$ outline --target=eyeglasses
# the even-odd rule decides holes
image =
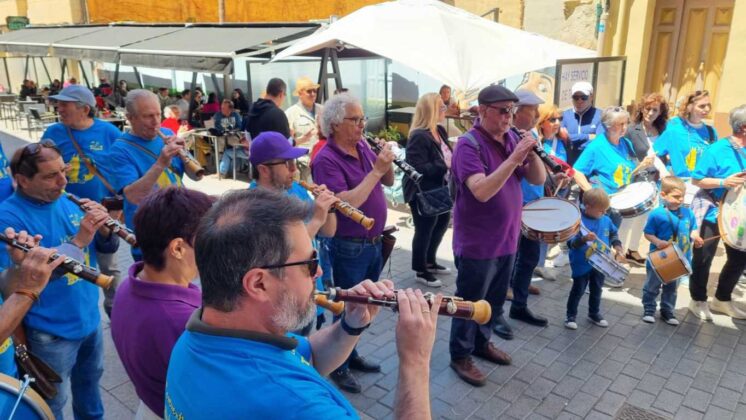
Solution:
[[[572,99],[576,101],[581,100],[585,101],[589,99],[589,95],[574,95],[573,94]]]
[[[548,119],[547,121],[551,122],[549,123],[561,122],[563,121],[563,117],[561,116],[559,117],[553,117]]]
[[[489,104],[488,103],[485,107],[494,109],[498,111],[500,115],[505,115],[514,113],[515,109],[516,109],[514,106],[500,107]]]
[[[358,125],[364,125],[368,122],[368,118],[364,116],[360,117],[345,117],[342,119],[351,121],[353,124]]]
[[[317,250],[314,249],[310,259],[308,260],[287,263],[283,264],[270,265],[259,267],[265,269],[275,269],[287,267],[292,266],[304,265],[306,266],[311,277],[315,276],[318,270],[319,265],[319,261],[317,253]]]
[[[308,89],[310,90],[306,90],[305,93],[309,95],[317,95],[317,90]]]
[[[260,165],[271,166],[284,165],[289,169],[296,166],[296,163],[294,159],[289,159],[291,160],[285,160],[273,162],[269,162],[263,163]]]

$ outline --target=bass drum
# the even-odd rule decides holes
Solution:
[[[746,189],[743,185],[737,188],[729,189],[720,206],[718,218],[718,224],[720,233],[724,242],[733,248],[746,252]]]
[[[28,386],[22,394],[21,391],[21,385],[22,381],[4,374],[0,374],[0,419],[7,419],[11,418],[11,413],[13,413],[12,419],[25,420],[54,420],[54,416],[49,407],[40,395]]]

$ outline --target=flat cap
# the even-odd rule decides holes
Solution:
[[[478,104],[489,104],[497,102],[507,101],[518,102],[518,97],[511,91],[503,86],[499,85],[490,85],[481,90],[478,95]]]
[[[540,105],[544,103],[545,101],[533,92],[527,89],[520,89],[515,91],[515,94],[518,100],[516,105],[521,106],[529,106]]]

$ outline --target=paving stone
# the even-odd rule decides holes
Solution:
[[[556,385],[552,392],[563,397],[570,399],[578,392],[585,382],[575,377],[566,376]]]
[[[581,360],[568,372],[568,375],[578,378],[582,380],[586,380],[593,375],[594,371],[597,369],[598,365],[594,363],[588,362]]]
[[[629,395],[627,402],[632,405],[645,409],[649,409],[655,401],[657,395],[647,393],[639,390],[633,390]]]
[[[541,400],[529,397],[524,395],[514,402],[505,412],[506,415],[511,416],[518,418],[522,418],[535,409],[541,402]]]
[[[565,398],[552,394],[548,395],[534,411],[535,413],[539,414],[548,418],[554,419],[559,417],[560,413],[565,409],[569,400]]]
[[[552,389],[558,384],[546,378],[540,377],[535,380],[524,392],[524,396],[525,395],[541,400],[551,393]]]
[[[715,389],[719,381],[719,377],[712,373],[704,371],[700,371],[695,377],[693,382],[692,387],[709,392]]]
[[[644,375],[638,384],[637,389],[653,394],[657,394],[664,386],[666,382],[666,379],[660,377],[649,373]]]
[[[541,377],[543,377],[556,382],[560,381],[567,373],[572,367],[568,364],[557,361],[549,366],[544,372]]]
[[[486,419],[495,419],[500,418],[502,413],[510,406],[510,403],[502,399],[494,397],[486,402],[475,412],[475,416],[477,416]]]
[[[665,385],[665,388],[680,394],[686,394],[689,388],[693,381],[694,380],[690,377],[676,373],[673,373],[668,379]]]
[[[698,371],[701,364],[699,362],[688,359],[681,359],[674,370],[674,372],[681,374],[686,376],[695,377]]]
[[[741,394],[726,388],[718,387],[713,394],[713,398],[711,402],[712,405],[720,407],[729,411],[735,411],[737,407],[739,399],[741,396]]]
[[[527,383],[520,381],[516,379],[513,379],[499,389],[496,395],[504,400],[512,403],[518,399],[523,393],[529,385]]]
[[[599,397],[605,392],[610,385],[611,385],[612,381],[606,378],[596,374],[594,374],[589,378],[587,379],[581,388],[581,391],[588,393],[594,396]]]
[[[687,407],[683,406],[679,408],[674,417],[674,420],[699,420],[703,418],[704,414],[693,410]]]
[[[529,363],[521,369],[516,373],[516,378],[529,383],[533,382],[537,378],[544,372],[545,368],[542,366],[535,363]]]
[[[376,403],[367,410],[366,409],[366,414],[371,417],[375,419],[380,419],[384,418],[389,415],[393,412],[389,407],[380,403]]]
[[[578,392],[570,399],[565,410],[570,413],[574,414],[581,417],[585,417],[592,408],[596,401],[596,397],[586,393],[582,392]]]
[[[612,380],[616,378],[621,372],[624,368],[625,365],[623,363],[611,360],[608,360],[600,364],[595,373],[599,375]]]
[[[626,399],[625,396],[612,392],[608,391],[603,394],[601,398],[593,409],[610,416],[614,416]]]
[[[624,375],[622,374],[615,378],[609,388],[612,391],[624,395],[628,395],[636,387],[639,382],[639,380],[630,376]]]
[[[722,387],[730,389],[735,391],[741,393],[744,388],[746,384],[746,375],[736,372],[730,371],[726,371],[722,377],[719,384]]]
[[[623,374],[639,379],[643,377],[645,373],[648,369],[650,365],[647,363],[636,360],[631,360],[625,367],[622,371]]]
[[[613,419],[613,417],[609,415],[605,414],[594,409],[585,417],[585,420],[608,420]]]
[[[533,362],[545,367],[549,366],[556,360],[560,353],[559,351],[547,348],[543,348],[532,358]]]
[[[712,394],[705,392],[695,388],[691,388],[687,393],[683,401],[683,405],[697,411],[704,413],[706,410],[712,398]]]
[[[676,412],[681,404],[683,397],[680,395],[664,389],[659,394],[652,406],[653,407],[672,414]]]
[[[733,419],[734,413],[721,408],[716,406],[710,406],[704,416],[704,420],[728,420]]]

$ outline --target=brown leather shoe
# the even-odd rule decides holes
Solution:
[[[537,287],[533,285],[529,285],[528,289],[528,293],[532,295],[539,295],[540,293],[540,289]]]
[[[455,360],[451,360],[450,366],[462,380],[474,386],[480,387],[486,385],[486,377],[475,365],[471,357],[467,357],[467,358]]]
[[[472,354],[473,356],[478,357],[493,363],[500,365],[510,365],[512,361],[510,355],[503,351],[497,348],[490,342],[486,346],[479,350],[475,350]]]

